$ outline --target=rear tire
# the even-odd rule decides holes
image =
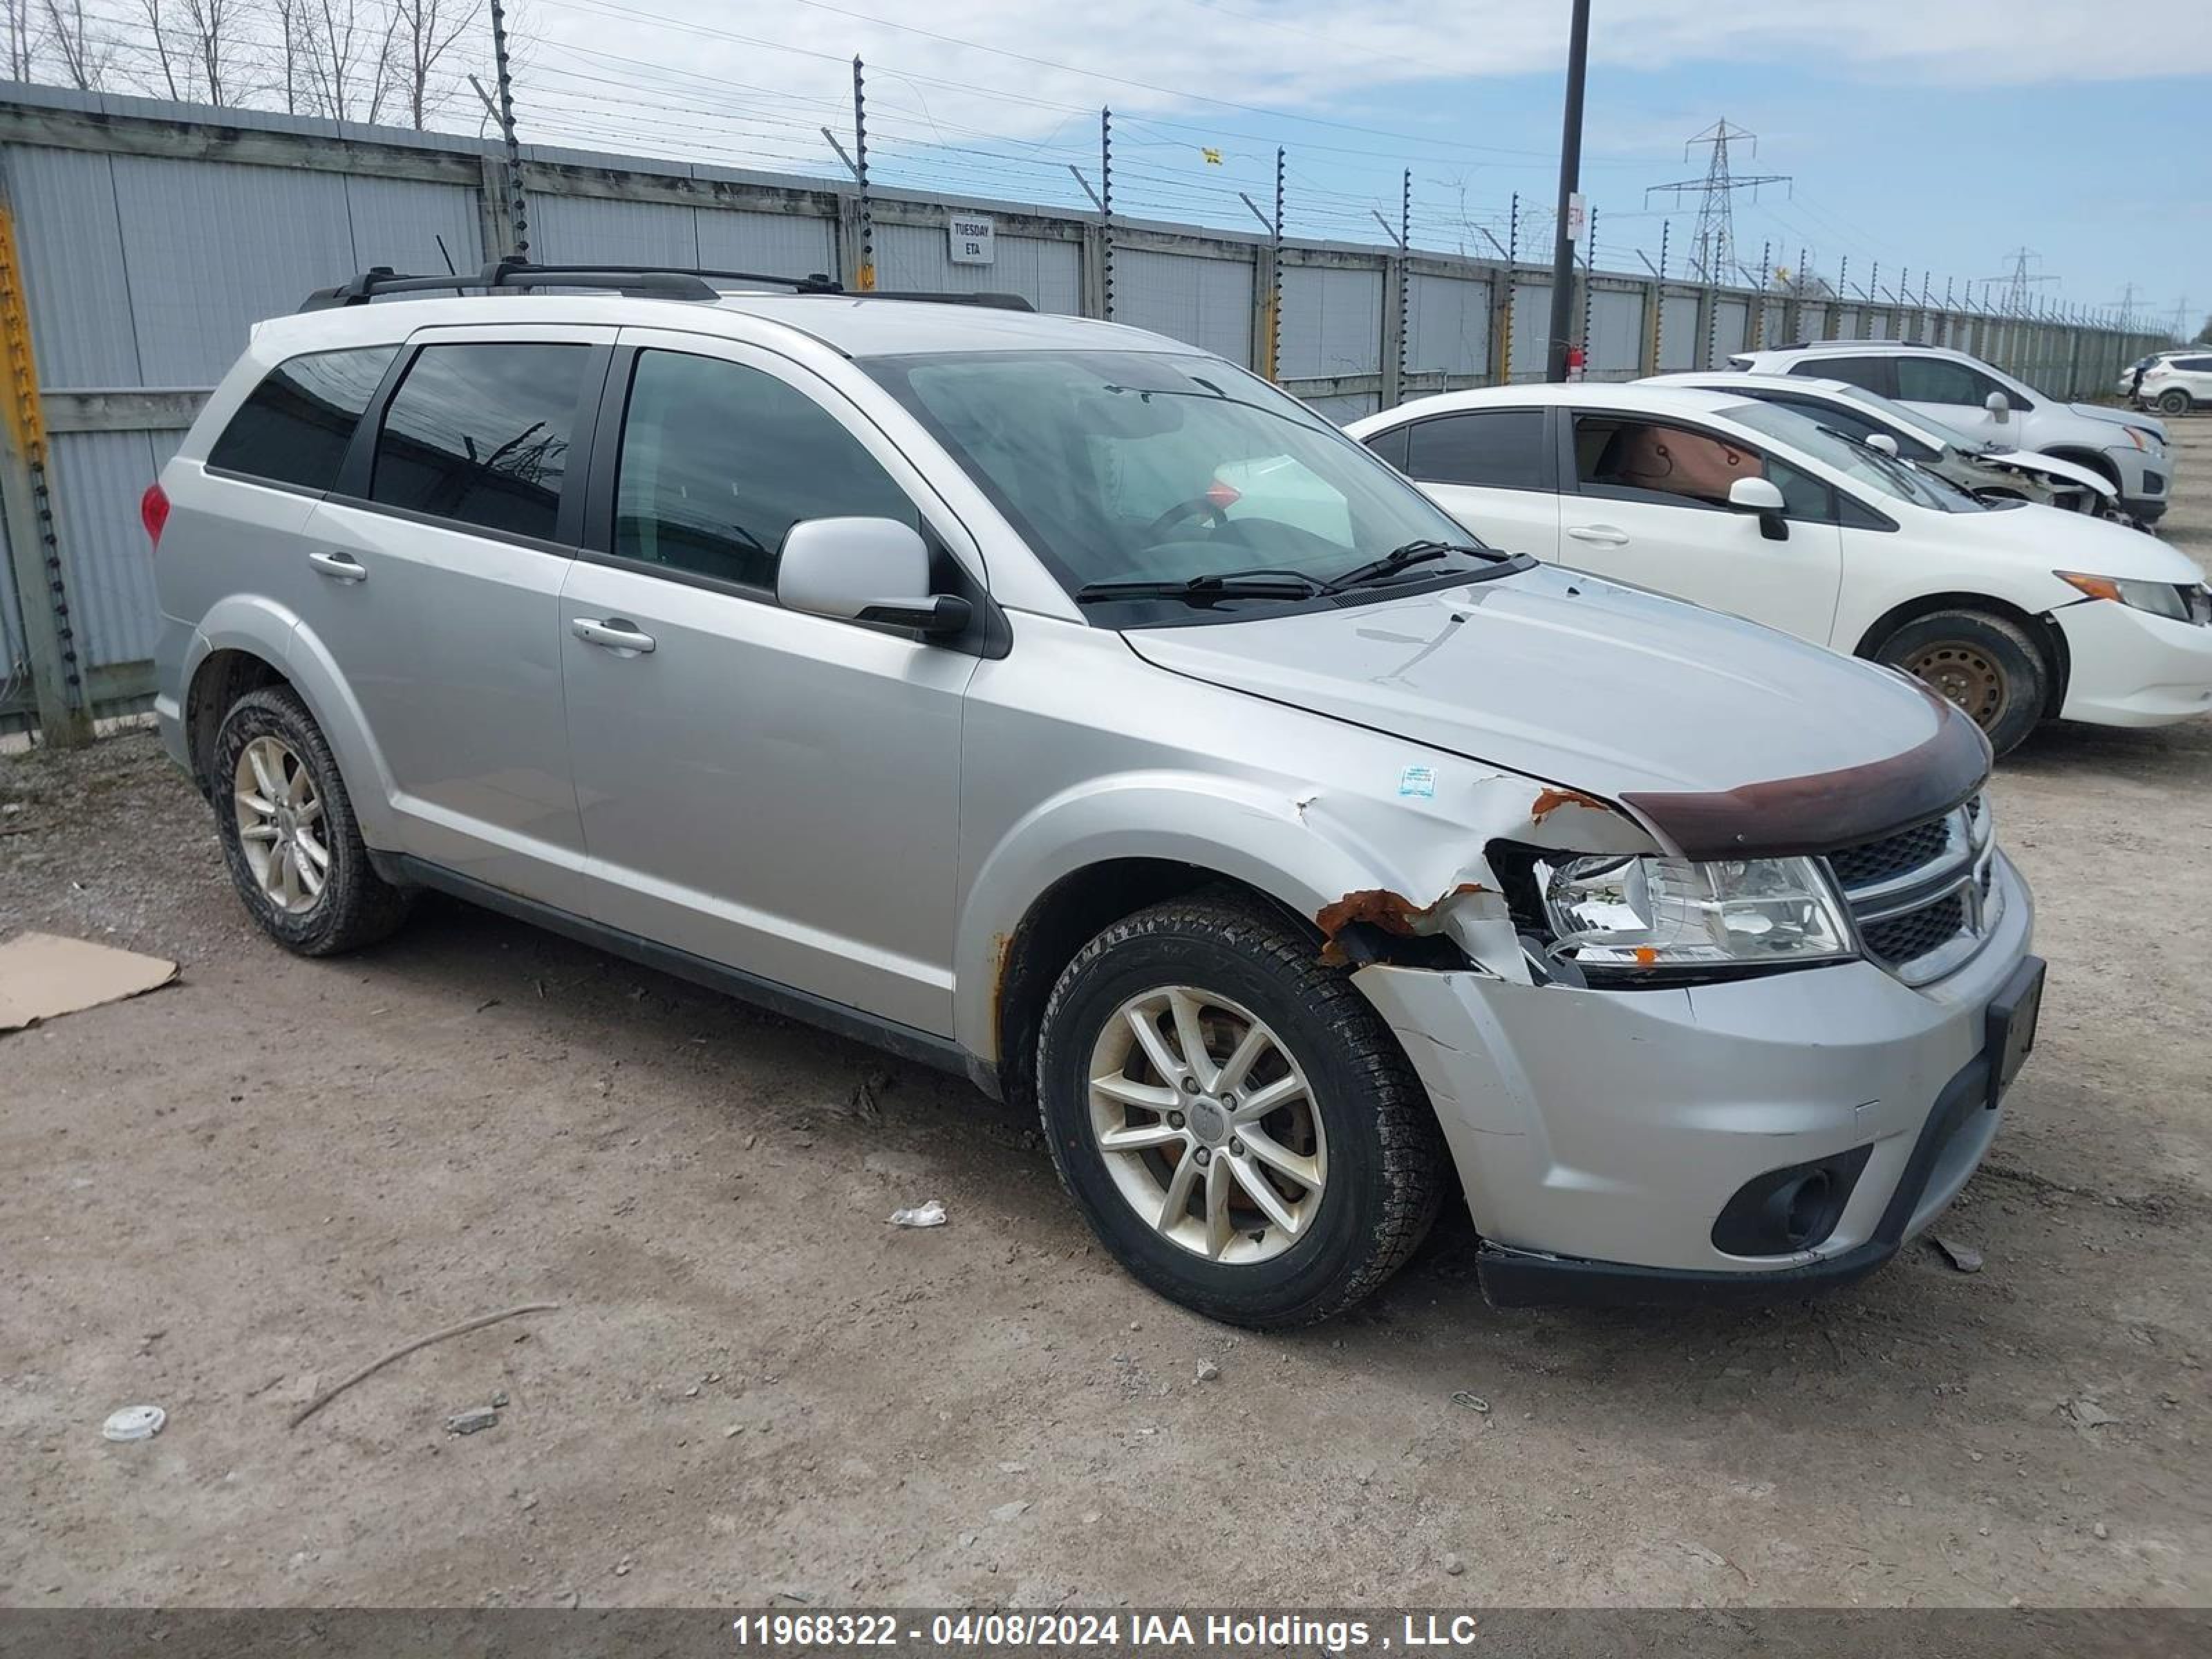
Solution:
[[[226,863],[246,908],[264,933],[295,953],[315,957],[356,949],[386,937],[399,926],[410,905],[411,893],[386,884],[373,868],[338,769],[322,732],[298,696],[287,686],[269,686],[245,694],[226,713],[214,743],[211,792]]]
[[[1920,679],[1974,719],[1999,757],[2014,749],[2043,719],[2052,681],[2052,671],[2039,646],[2015,621],[1990,612],[1962,609],[1937,611],[1910,620],[1888,635],[1870,654]]]
[[[2180,388],[2172,388],[2161,393],[2157,401],[2157,408],[2163,414],[2179,416],[2188,414],[2193,406],[2191,392]]]
[[[1321,965],[1316,944],[1280,920],[1231,897],[1197,896],[1165,902],[1114,923],[1082,950],[1060,975],[1044,1011],[1037,1067],[1042,1124],[1061,1179],[1106,1249],[1150,1288],[1214,1319],[1263,1329],[1327,1319],[1371,1294],[1412,1255],[1432,1224],[1446,1187],[1444,1151],[1432,1108],[1390,1031],[1346,974]]]

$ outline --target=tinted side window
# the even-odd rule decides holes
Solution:
[[[206,464],[210,466],[321,492],[334,488],[354,431],[398,349],[396,344],[313,354],[291,359],[269,372],[244,403],[212,447]]]
[[[430,346],[419,352],[394,394],[377,442],[370,493],[372,500],[467,524],[543,538],[554,538],[589,347],[580,344],[486,343]]]
[[[1373,434],[1364,441],[1368,447],[1380,458],[1402,472],[1407,469],[1409,427],[1401,425]]]
[[[1770,455],[1765,461],[1765,476],[1778,487],[1784,499],[1784,517],[1793,520],[1813,522],[1833,522],[1837,517],[1834,496],[1827,484]]]
[[[1822,356],[1802,360],[1791,367],[1790,374],[1808,378],[1832,379],[1886,395],[1896,396],[1893,360],[1880,356]]]
[[[796,389],[760,370],[724,361],[654,349],[637,356],[621,442],[612,551],[623,557],[756,587],[772,588],[781,543],[793,523],[818,517],[889,517],[921,527],[917,511],[902,489],[836,418]]]
[[[2212,356],[2195,356],[2178,360],[2174,365],[2178,369],[2191,373],[2212,373]]]
[[[1979,408],[1990,392],[2004,390],[1989,377],[1966,365],[1940,359],[1903,358],[1895,365],[1899,400]],[[2008,402],[2020,402],[2008,393]]]
[[[1540,410],[1481,410],[1419,421],[1411,429],[1407,473],[1417,480],[1452,484],[1534,489],[1550,488],[1545,461],[1545,422]]]
[[[1574,423],[1577,480],[1585,492],[1617,499],[1645,500],[1685,506],[1725,506],[1730,487],[1740,477],[1765,476],[1760,453],[1733,441],[1660,422],[1630,416],[1577,416]]]

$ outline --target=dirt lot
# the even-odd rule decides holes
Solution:
[[[73,757],[0,759],[1,932],[40,926],[179,957],[176,987],[0,1040],[0,1601],[10,1604],[690,1603],[791,1593],[821,1602],[1667,1603],[2204,1603],[2212,1595],[2207,1362],[2212,1360],[2212,720],[2154,733],[2047,731],[2005,767],[1996,787],[2001,831],[2036,888],[2052,978],[2041,1041],[1993,1157],[1943,1229],[1987,1257],[1970,1277],[1920,1244],[1861,1289],[1815,1304],[1745,1315],[1493,1313],[1478,1295],[1463,1219],[1361,1316],[1288,1338],[1240,1337],[1149,1297],[1091,1248],[1029,1126],[957,1085],[487,915],[432,902],[392,945],[349,961],[293,961],[252,931],[223,878],[207,811],[140,734]],[[292,1431],[297,1405],[390,1346],[472,1315],[541,1299],[560,1305],[403,1359]],[[2187,428],[2175,540],[2212,559],[2212,419]],[[103,1443],[100,1419],[137,1401],[166,1407],[167,1431],[137,1446]],[[952,1221],[929,1233],[890,1228],[892,1207],[937,1196]],[[451,1437],[447,1416],[501,1395],[495,1428]]]

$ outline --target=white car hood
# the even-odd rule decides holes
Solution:
[[[2079,464],[2027,451],[2012,449],[1978,453],[1972,458],[1991,465],[2014,468],[2088,489],[2108,501],[2117,497],[2117,489],[2103,475]]]
[[[2012,556],[2039,574],[2062,569],[2118,578],[2176,584],[2202,583],[2204,575],[2193,561],[2175,548],[2119,523],[2041,504],[2024,504],[1996,510],[1947,514],[1916,514],[1919,532]]]
[[[2154,435],[2162,446],[2168,442],[2168,434],[2163,423],[2155,418],[2131,412],[2109,409],[2092,404],[2075,403],[2066,405],[2071,412],[2079,416],[2119,427],[2132,427]]]
[[[1734,617],[1576,573],[1544,568],[1391,600],[1228,623],[1134,629],[1125,635],[1133,651],[1157,666],[1627,804],[1663,826],[1668,802],[1707,831],[1732,809],[1749,835],[1726,838],[1845,845],[1914,821],[1895,785],[1909,772],[1918,817],[1956,802],[1986,773],[1987,749],[1970,721],[1902,676]]]

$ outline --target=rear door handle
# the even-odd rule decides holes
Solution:
[[[359,562],[346,553],[336,551],[319,551],[307,556],[308,562],[321,574],[339,581],[358,583],[367,580],[368,572]]]
[[[586,642],[617,653],[649,653],[654,651],[656,643],[653,636],[637,629],[627,621],[620,618],[596,619],[579,617],[572,620],[571,629],[575,636]]]
[[[1570,527],[1565,532],[1571,538],[1588,544],[1607,545],[1626,544],[1631,538],[1626,533],[1613,526],[1603,525]]]

